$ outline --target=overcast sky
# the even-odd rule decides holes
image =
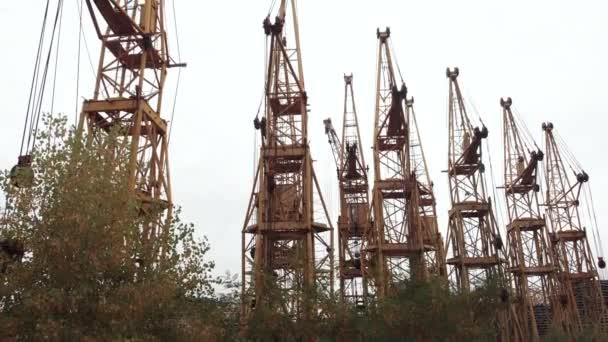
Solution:
[[[446,175],[441,172],[447,165],[447,82],[444,71],[447,66],[459,66],[461,73],[460,82],[466,99],[473,104],[490,130],[489,141],[495,181],[502,185],[501,96],[510,96],[540,145],[542,135],[541,122],[550,120],[591,177],[600,229],[608,223],[608,163],[605,159],[608,98],[608,20],[608,3],[604,0],[554,1],[506,1],[300,0],[299,8],[304,73],[311,107],[309,136],[317,175],[335,223],[339,204],[333,161],[322,124],[324,118],[331,116],[335,127],[341,127],[343,96],[343,73],[354,73],[354,87],[367,162],[372,163],[372,141],[377,39],[376,28],[390,26],[397,60],[415,103],[422,138],[436,192],[441,229],[445,237],[449,199]],[[270,5],[271,0],[200,1],[183,0],[175,2],[182,59],[189,66],[182,72],[171,143],[171,167],[174,201],[183,207],[183,218],[196,224],[199,233],[209,238],[218,273],[240,271],[240,237],[245,211],[252,184],[254,119],[263,89],[265,37],[261,25]],[[16,163],[44,4],[43,0],[3,1],[0,5],[0,61],[4,68],[0,84],[2,94],[0,147],[0,167],[9,168]],[[55,110],[74,118],[76,101],[76,71],[78,51],[78,0],[65,0],[65,7]],[[86,12],[82,23],[92,63],[83,44],[79,96],[91,97],[94,78],[92,65],[97,65],[100,44],[91,30],[91,21]],[[164,119],[170,119],[177,71],[173,68],[163,114]],[[167,0],[172,55],[177,60],[171,1]],[[608,234],[605,228],[601,234],[607,242]]]

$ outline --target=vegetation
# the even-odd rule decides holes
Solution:
[[[437,280],[428,283],[407,282],[403,284],[389,299],[378,302],[370,300],[369,305],[357,307],[350,303],[342,304],[335,300],[323,300],[321,306],[325,310],[311,321],[294,322],[284,315],[262,308],[255,311],[247,325],[252,328],[245,331],[248,340],[273,341],[288,336],[288,340],[296,340],[296,336],[321,336],[322,340],[333,341],[403,341],[488,340],[495,339],[495,311],[501,304],[494,287],[481,289],[469,295],[455,296],[451,294],[444,282]]]
[[[45,130],[40,134],[32,161],[32,169],[6,172],[0,178],[0,186],[7,195],[6,208],[2,214],[0,243],[0,341],[298,341],[305,337],[320,337],[321,341],[440,341],[495,340],[495,312],[503,305],[497,288],[491,284],[468,295],[452,295],[443,281],[436,280],[429,283],[404,283],[391,298],[359,308],[311,293],[309,299],[320,302],[323,309],[316,317],[296,322],[286,315],[259,304],[247,323],[240,325],[240,286],[237,276],[227,274],[218,278],[212,278],[214,263],[205,257],[210,247],[206,240],[196,240],[193,225],[180,222],[179,210],[175,210],[165,239],[160,239],[156,248],[166,251],[165,255],[151,260],[140,237],[141,228],[150,218],[140,214],[138,203],[129,189],[125,166],[130,154],[117,134],[110,134],[106,139],[93,141],[87,146],[67,127],[65,118],[45,117]],[[285,300],[278,291],[271,291],[267,303],[278,305]],[[30,187],[15,188],[15,177],[24,173]],[[566,338],[553,331],[546,340],[560,341]],[[581,335],[580,340],[600,340],[598,336]],[[220,294],[213,290],[219,287],[224,289]]]
[[[45,117],[45,131],[40,134],[33,158],[34,185],[30,187],[15,188],[8,172],[0,179],[2,188],[8,194],[2,225],[2,239],[25,248],[20,262],[3,258],[4,272],[0,274],[0,340],[100,341],[117,340],[205,340],[207,336],[219,334],[220,325],[210,320],[214,315],[200,316],[198,300],[213,296],[211,273],[214,264],[204,257],[209,248],[207,242],[195,240],[194,226],[180,222],[178,210],[168,228],[169,234],[160,247],[168,253],[164,259],[146,263],[142,258],[145,251],[139,233],[148,218],[140,214],[137,201],[127,186],[127,171],[128,149],[114,133],[106,139],[93,141],[86,149],[73,131],[67,129],[65,118]]]

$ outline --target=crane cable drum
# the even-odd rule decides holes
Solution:
[[[54,19],[51,24],[49,18],[51,1],[47,0],[42,21],[41,29],[30,89],[18,160],[17,165],[14,166],[9,173],[10,183],[17,188],[27,188],[32,186],[34,182],[34,172],[32,168],[32,155],[34,151],[45,94],[47,87],[47,81],[49,69],[53,55],[54,48],[56,41],[60,36],[63,8],[63,0],[58,0],[55,12]],[[56,73],[59,57],[58,49],[55,54],[55,71],[52,83],[52,93],[53,99],[51,100],[54,106],[54,101],[56,81]],[[46,32],[50,29],[50,33]]]

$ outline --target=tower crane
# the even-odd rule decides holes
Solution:
[[[579,331],[584,328],[598,326],[605,331],[607,327],[606,308],[603,299],[597,270],[593,258],[587,235],[589,231],[596,233],[599,240],[598,227],[591,216],[586,221],[581,213],[583,208],[591,206],[589,192],[589,176],[582,168],[556,133],[552,123],[548,122],[542,125],[544,136],[546,155],[544,166],[546,189],[545,203],[551,227],[550,239],[552,248],[558,264],[558,279],[563,289],[560,299],[562,306],[570,318],[573,329]],[[602,256],[598,258],[598,266],[603,269],[606,265]],[[595,242],[601,245],[601,241]]]
[[[528,135],[523,122],[517,122],[512,111],[512,98],[500,100],[503,116],[504,174],[504,188],[508,213],[507,240],[509,271],[512,275],[516,296],[515,305],[522,327],[525,340],[537,340],[546,333],[552,323],[557,327],[563,327],[567,332],[569,320],[559,302],[560,286],[557,280],[556,265],[549,241],[545,218],[541,209],[539,199],[539,170],[545,155],[537,146],[532,137]]]
[[[361,255],[364,236],[369,233],[369,189],[366,164],[364,160],[354,97],[353,84],[353,75],[344,76],[345,84],[344,111],[343,118],[342,143],[332,124],[331,119],[324,120],[325,132],[328,136],[337,168],[340,191],[340,216],[338,220],[338,233],[340,296],[343,301],[352,303],[358,307],[365,305],[367,295],[366,274]]]
[[[482,156],[482,143],[488,136],[488,129],[484,126],[474,127],[468,116],[458,81],[459,68],[452,70],[448,68],[445,73],[449,81],[449,136],[448,171],[451,205],[449,217],[447,250],[451,252],[451,258],[447,259],[449,277],[459,293],[467,293],[486,284],[489,280],[497,280],[501,289],[500,297],[507,308],[497,311],[497,324],[501,340],[515,341],[522,340],[523,336],[518,319],[510,304],[510,287],[503,269],[506,261],[502,256],[504,245],[496,224],[490,199],[486,194],[485,169]]]
[[[399,85],[389,42],[390,28],[384,31],[377,30],[378,48],[377,83],[374,134],[374,184],[371,214],[374,226],[371,236],[367,239],[364,264],[370,266],[370,291],[374,291],[381,298],[386,296],[396,284],[410,279],[424,281],[441,268],[435,254],[440,253],[437,248],[436,217],[434,213],[434,198],[431,187],[427,179],[418,179],[427,170],[417,171],[415,167],[422,164],[412,163],[412,135],[417,138],[417,132],[412,132],[411,113],[406,103],[407,89],[402,79]],[[431,211],[422,210],[429,206]]]
[[[84,101],[78,125],[78,134],[86,134],[88,140],[103,139],[112,131],[119,132],[119,139],[130,148],[130,160],[128,166],[129,184],[140,204],[140,210],[146,221],[142,226],[140,240],[143,247],[142,255],[136,257],[143,266],[154,265],[166,252],[161,243],[167,235],[172,213],[172,197],[169,173],[168,124],[161,114],[165,84],[168,68],[185,65],[174,63],[169,54],[167,44],[168,38],[165,29],[165,0],[159,0],[85,0],[94,25],[95,31],[102,45],[93,97]]]
[[[257,307],[283,314],[295,320],[310,318],[314,314],[319,313],[318,306],[305,295],[314,289],[326,296],[333,296],[333,229],[320,190],[313,166],[308,139],[308,118],[307,101],[301,55],[296,1],[281,0],[274,22],[269,16],[263,22],[264,31],[269,41],[269,46],[265,85],[265,116],[254,120],[254,125],[260,132],[262,141],[259,161],[242,232],[242,318],[244,322]],[[272,300],[271,291],[275,291],[286,302],[278,303]],[[291,25],[287,20],[288,11],[292,16]]]
[[[436,201],[433,187],[435,187],[430,177],[419,131],[416,113],[414,107],[414,97],[405,100],[406,108],[406,114],[410,123],[410,158],[412,175],[416,178],[419,198],[417,202],[419,215],[422,222],[425,245],[434,246],[425,253],[426,263],[429,270],[429,274],[447,281],[447,273],[444,241],[438,226],[436,207]]]

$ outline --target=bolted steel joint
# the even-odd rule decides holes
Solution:
[[[380,31],[379,27],[378,29],[377,27],[377,38],[384,42],[390,37],[390,28],[388,27],[387,26],[385,31]]]
[[[584,171],[580,172],[582,173],[578,173],[576,177],[578,182],[582,184],[583,183],[585,183],[589,181],[589,175]]]
[[[263,23],[263,27],[265,35],[269,36],[270,35],[280,35],[283,29],[284,21],[285,20],[277,16],[275,20],[275,24],[272,24],[269,16],[268,16],[264,19]]]
[[[324,120],[323,121],[325,129],[325,134],[329,134],[332,128],[332,123],[330,118],[328,118]]]
[[[348,85],[352,84],[353,78],[353,74],[351,73],[350,75],[346,75],[345,73],[344,77],[345,83]]]
[[[268,36],[269,35],[272,33],[272,24],[268,15],[264,20],[263,22],[263,26],[265,34],[266,35]]]
[[[459,69],[460,68],[456,67],[452,70],[448,67],[447,69],[446,67],[446,77],[452,80],[456,80],[459,75]]]
[[[414,97],[410,97],[412,98],[406,99],[406,106],[410,108],[412,108],[414,103]]]

